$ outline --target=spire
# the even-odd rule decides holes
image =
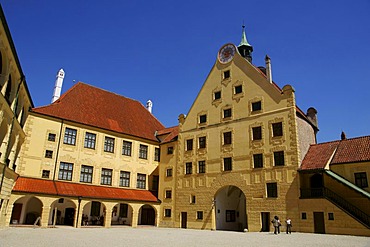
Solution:
[[[252,60],[252,56],[251,54],[253,50],[253,48],[248,42],[246,36],[245,30],[245,26],[243,23],[242,28],[242,38],[240,43],[238,46],[238,50],[242,57],[243,57],[249,61],[251,64]]]
[[[60,69],[57,74],[56,77],[55,85],[54,87],[54,91],[51,103],[55,102],[56,100],[60,98],[62,87],[63,82],[65,74],[64,70],[62,69]]]
[[[243,46],[243,45],[252,47],[248,42],[246,36],[245,30],[245,26],[243,23],[242,28],[242,38],[240,44],[239,43],[238,47]]]

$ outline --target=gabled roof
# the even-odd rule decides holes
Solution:
[[[359,162],[363,162],[370,161],[370,136],[364,136],[355,138],[340,140],[324,143],[311,145],[305,157],[302,162],[300,170],[324,169],[327,164],[331,165],[336,164],[341,164]]]
[[[112,131],[156,141],[155,134],[156,131],[164,129],[164,126],[138,101],[124,97],[120,95],[80,82],[78,82],[58,99],[52,104],[42,107],[33,108],[32,111],[38,113],[87,125]]]
[[[90,185],[67,182],[56,181],[50,180],[31,178],[19,177],[16,182],[12,192],[17,192],[52,195],[64,196],[90,198],[111,199],[133,201],[158,202],[158,200],[150,191],[146,190],[141,190],[129,189],[110,187]]]

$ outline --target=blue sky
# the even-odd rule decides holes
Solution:
[[[62,67],[66,73],[62,91],[68,90],[75,81],[80,81],[138,100],[144,104],[150,98],[153,102],[153,114],[167,127],[177,125],[179,114],[188,112],[215,61],[219,48],[224,44],[230,42],[238,45],[241,38],[241,24],[245,22],[248,41],[254,46],[253,63],[258,66],[263,65],[266,53],[271,57],[273,79],[280,87],[290,83],[295,89],[297,105],[305,112],[311,106],[318,110],[319,131],[318,142],[338,140],[343,129],[349,138],[370,134],[370,0],[306,1],[218,1],[132,1],[28,0],[1,0],[2,5],[35,106],[50,104],[57,71]]]

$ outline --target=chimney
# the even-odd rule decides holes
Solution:
[[[347,138],[346,137],[346,133],[345,135],[344,131],[342,131],[341,136],[341,140],[346,140]]]
[[[60,69],[58,72],[57,76],[56,74],[56,79],[54,89],[54,91],[51,103],[52,103],[59,99],[60,98],[62,86],[65,74],[63,69]]]
[[[272,83],[272,77],[271,64],[271,60],[269,56],[267,54],[265,57],[266,73],[267,80],[271,83]]]
[[[153,104],[151,100],[148,100],[146,104],[146,107],[149,112],[152,113],[152,110]]]
[[[315,108],[311,107],[307,110],[307,114],[306,115],[307,117],[314,126],[318,128],[317,112],[317,110]]]

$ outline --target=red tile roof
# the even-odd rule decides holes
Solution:
[[[144,190],[127,189],[121,188],[110,187],[90,185],[67,182],[55,181],[42,179],[19,177],[17,180],[13,189],[13,192],[18,192],[31,193],[52,195],[65,196],[89,198],[108,199],[135,201],[158,202],[158,200],[150,191]]]
[[[338,164],[351,163],[365,161],[370,161],[370,136],[364,136],[355,138],[347,139],[324,143],[311,145],[308,152],[302,162],[300,170],[323,169],[330,161],[330,165],[334,164]]]
[[[104,129],[152,140],[157,140],[154,135],[156,131],[164,129],[164,127],[139,101],[133,100],[111,92],[80,82],[78,82],[56,101],[49,105],[41,107],[33,108],[32,111],[38,113],[71,121]]]
[[[161,143],[165,143],[170,142],[174,140],[177,140],[177,135],[178,137],[179,130],[178,126],[174,126],[174,127],[167,128],[157,132],[157,136],[161,141]]]

